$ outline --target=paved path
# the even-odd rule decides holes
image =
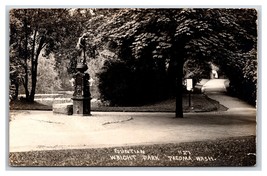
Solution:
[[[226,92],[226,88],[229,84],[229,81],[226,79],[212,79],[208,80],[205,80],[205,81],[202,88],[202,92]]]
[[[255,109],[255,107],[245,102],[240,100],[237,98],[226,95],[226,88],[229,84],[229,81],[226,79],[211,79],[205,81],[202,88],[202,92],[203,92],[210,97],[210,98],[220,102],[220,104],[224,105],[224,106],[229,108],[228,112],[229,111],[250,111],[248,110],[254,111]]]
[[[15,117],[10,123],[10,152],[19,151],[40,150],[59,149],[82,148],[90,148],[103,147],[152,144],[167,143],[175,143],[216,139],[220,138],[242,136],[256,135],[256,111],[240,112],[221,112],[199,113],[186,113],[183,118],[173,118],[175,113],[125,113],[93,112],[91,117],[79,117],[60,115],[54,115],[48,111],[17,111]]]
[[[238,98],[229,96],[223,93],[206,93],[206,95],[212,99],[213,99],[220,102],[220,104],[224,105],[224,106],[229,108],[228,111],[255,111],[255,107],[243,101],[240,101]]]

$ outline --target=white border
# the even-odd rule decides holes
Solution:
[[[2,0],[0,3],[1,4],[0,8],[1,33],[0,31],[1,39],[0,48],[2,57],[0,67],[1,82],[5,82],[5,85],[1,84],[0,88],[1,90],[1,98],[0,103],[2,108],[0,122],[0,138],[2,142],[0,146],[0,162],[1,160],[0,169],[0,175],[11,176],[17,175],[21,176],[26,175],[28,176],[35,175],[69,175],[77,174],[78,175],[99,174],[99,172],[111,175],[137,175],[141,174],[150,175],[166,175],[164,174],[173,175],[196,175],[200,176],[217,175],[223,175],[228,174],[237,176],[256,175],[266,175],[266,159],[263,157],[266,156],[266,142],[265,138],[266,130],[266,124],[267,124],[265,115],[266,113],[262,111],[265,103],[263,97],[265,97],[265,81],[262,79],[265,74],[265,70],[266,62],[263,58],[267,59],[265,52],[262,51],[261,48],[266,48],[266,35],[263,31],[267,32],[267,20],[266,15],[267,9],[266,4],[266,0],[188,0],[152,0],[148,1],[140,0],[100,0],[90,1],[86,3],[84,0],[66,0],[62,1],[48,0],[43,1],[23,0]],[[100,7],[140,7],[159,6],[170,7],[174,6],[178,7],[191,6],[197,7],[214,6],[261,6],[261,27],[259,31],[259,41],[263,44],[260,45],[258,50],[260,58],[261,67],[260,74],[261,81],[259,85],[260,95],[259,100],[261,100],[259,107],[258,105],[259,114],[258,119],[263,118],[257,122],[262,122],[258,126],[262,132],[261,134],[262,144],[262,164],[258,171],[249,171],[245,168],[237,171],[233,168],[196,168],[192,167],[185,170],[177,168],[117,168],[113,169],[91,168],[92,169],[76,168],[74,172],[64,168],[51,169],[53,168],[42,168],[26,169],[18,168],[18,171],[13,171],[7,170],[6,165],[7,160],[6,156],[6,137],[7,133],[6,128],[6,118],[8,110],[8,105],[6,104],[7,96],[8,85],[7,84],[8,75],[7,71],[8,67],[6,59],[6,55],[8,50],[6,45],[8,32],[6,26],[8,24],[6,14],[6,6],[28,6],[35,7],[39,6],[58,7],[67,6]]]

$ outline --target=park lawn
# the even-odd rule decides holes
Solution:
[[[122,112],[174,112],[175,110],[175,98],[171,99],[170,99],[158,102],[152,104],[148,104],[139,106],[124,106],[126,107],[118,106],[102,106],[96,107],[92,106],[91,110],[94,111],[104,111],[109,112],[107,111]],[[188,95],[185,94],[183,97],[183,106],[184,112],[203,112],[227,110],[227,108],[221,105],[216,101],[209,98],[206,95],[202,94],[192,94],[191,97],[191,107],[189,107],[189,99]],[[10,102],[10,109],[13,110],[52,110],[52,106],[45,105],[37,102],[29,103],[20,101]]]
[[[189,99],[188,95],[184,95],[183,98],[183,111],[186,112],[201,112],[220,111],[224,111],[228,109],[222,105],[220,105],[218,101],[213,100],[207,97],[206,95],[202,94],[192,94],[191,97],[191,105],[189,108]],[[92,108],[92,110],[103,111],[112,111],[133,112],[175,112],[175,110],[176,102],[174,98],[155,103],[151,104],[148,104],[140,106],[130,107],[132,106],[124,107],[116,107],[112,106],[108,107],[102,106],[96,108]]]
[[[9,104],[10,110],[52,110],[52,108],[53,107],[49,106],[36,102],[31,102],[21,101],[17,100],[17,101],[10,102],[10,106]]]
[[[89,149],[78,149],[56,150],[40,151],[18,152],[11,152],[9,155],[9,165],[12,166],[86,166],[168,166],[174,167],[183,166],[203,166],[210,167],[214,166],[218,167],[223,166],[256,166],[256,141],[255,136],[247,136],[245,137],[238,137],[222,139],[203,141],[191,142],[176,144],[165,144],[145,145],[135,146]],[[125,152],[117,152],[119,151],[127,151]]]

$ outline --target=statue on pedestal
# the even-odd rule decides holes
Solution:
[[[79,39],[76,47],[78,51],[79,56],[76,68],[78,72],[74,74],[72,81],[71,81],[74,88],[73,98],[73,113],[74,115],[78,115],[87,116],[92,114],[90,114],[91,108],[91,102],[90,104],[91,98],[89,82],[90,77],[88,73],[84,73],[88,68],[86,64],[86,40],[88,37],[88,33],[84,33]]]

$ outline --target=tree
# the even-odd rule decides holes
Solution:
[[[232,57],[227,57],[223,59],[219,59],[215,60],[228,77],[230,81],[230,86],[228,91],[231,95],[236,96],[254,105],[256,104],[257,92],[257,11],[254,9],[241,9],[243,10],[229,11],[229,13],[234,17],[231,19],[231,23],[237,23],[242,30],[236,36],[237,43],[239,43],[239,48],[238,52],[232,53]]]
[[[20,59],[18,59],[18,56],[16,52],[14,52],[13,45],[11,45],[10,48],[10,55],[9,74],[10,72],[9,81],[9,91],[10,89],[9,98],[10,100],[14,100],[17,99],[19,92],[19,86],[22,82],[23,78],[25,75]]]
[[[207,64],[211,61],[221,66],[228,75],[232,74],[227,69],[226,65],[230,65],[233,69],[239,62],[240,56],[247,55],[243,53],[253,51],[256,47],[256,11],[253,9],[122,9],[114,12],[111,19],[109,17],[107,21],[93,30],[97,47],[101,45],[105,46],[115,53],[116,59],[111,62],[118,62],[116,63],[105,64],[104,70],[101,74],[107,75],[108,69],[115,70],[111,73],[116,73],[115,68],[125,65],[126,72],[133,71],[121,77],[124,80],[138,69],[144,71],[141,76],[147,75],[147,73],[154,69],[161,72],[161,75],[168,75],[162,80],[168,80],[166,85],[170,85],[168,90],[176,96],[176,117],[183,117],[182,102],[182,94],[183,88],[182,81],[184,76],[183,65],[189,61],[195,65],[199,63],[204,64],[203,68],[207,67]],[[102,89],[102,93],[107,93],[105,83],[101,83],[111,77],[100,77],[100,90]],[[242,57],[247,60],[247,66],[255,57],[249,53],[249,57]],[[156,75],[152,74],[144,79],[148,81]],[[114,82],[109,80],[111,85],[121,81]],[[255,70],[255,67],[249,67],[249,70]],[[249,26],[244,25],[250,20]],[[243,76],[242,71],[238,76]],[[250,78],[254,74],[248,74]],[[126,88],[121,86],[116,87]]]
[[[11,66],[14,63],[21,66],[23,70],[23,74],[21,74],[21,82],[25,90],[26,98],[27,101],[34,101],[34,97],[36,89],[39,57],[42,51],[47,58],[50,53],[54,53],[56,60],[57,67],[59,67],[62,60],[70,59],[73,55],[75,58],[75,44],[77,43],[72,41],[77,39],[79,34],[82,32],[82,25],[85,19],[88,20],[88,12],[80,13],[82,10],[68,9],[12,9],[10,12],[10,56],[12,52],[12,59],[10,58]]]
[[[13,49],[17,54],[17,59],[22,59],[21,63],[25,74],[22,81],[25,89],[26,100],[30,101],[34,101],[34,97],[35,93],[37,78],[37,68],[39,56],[43,49],[48,53],[52,50],[56,48],[59,35],[56,31],[58,29],[63,27],[59,25],[61,19],[60,17],[64,15],[66,9],[58,10],[55,13],[53,12],[42,9],[12,9],[10,12],[10,45],[14,45]],[[29,92],[29,75],[31,75],[31,89]],[[56,25],[58,28],[56,29]]]

